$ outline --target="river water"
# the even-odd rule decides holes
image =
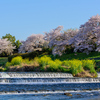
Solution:
[[[100,77],[96,78],[80,78],[74,77],[70,74],[66,73],[45,73],[33,72],[35,73],[29,72],[31,73],[25,72],[27,73],[23,72],[1,72],[0,75],[0,100],[100,100]]]

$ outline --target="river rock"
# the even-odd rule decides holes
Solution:
[[[71,96],[73,95],[70,93],[64,93],[64,95]]]
[[[80,94],[75,94],[80,96],[82,95]]]
[[[87,89],[91,91],[93,89],[89,88],[91,89]]]
[[[4,92],[7,93],[7,91]]]
[[[45,93],[43,96],[47,96]]]
[[[19,93],[20,93],[20,91],[16,91]]]
[[[38,92],[36,89],[35,92]]]

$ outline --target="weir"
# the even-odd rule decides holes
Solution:
[[[73,94],[81,93],[81,95],[87,94],[89,95],[94,92],[99,93],[100,91],[100,75],[99,73],[97,78],[85,78],[73,77],[72,74],[68,73],[52,72],[0,72],[0,95],[24,95],[28,95],[32,94],[32,98],[34,93],[34,95],[49,95],[47,94],[52,95],[50,94],[61,95],[62,96],[67,93],[69,94],[70,92],[73,96],[77,96]]]
[[[73,77],[72,74],[68,73],[64,73],[56,72],[58,73],[50,72],[1,72],[0,75],[0,84],[53,84],[57,83],[55,84],[60,83],[100,83],[100,73],[97,78],[85,78]]]
[[[10,77],[7,73],[3,72],[0,73],[0,78],[10,78]]]
[[[100,73],[98,73],[98,77],[100,77]]]
[[[45,72],[1,72],[0,74],[0,78],[69,78],[73,77],[72,74],[68,73],[59,73]]]
[[[55,84],[60,83],[100,83],[100,78],[0,78],[0,84],[54,84],[57,83]]]

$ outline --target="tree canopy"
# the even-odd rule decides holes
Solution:
[[[13,36],[9,33],[10,34],[6,34],[5,36],[2,36],[2,39],[6,39],[7,37],[7,40],[11,42],[14,47],[16,39],[15,36]]]
[[[9,33],[9,34],[4,35],[6,36],[2,36],[2,39],[6,39],[11,42],[12,45],[15,46],[15,49],[13,50],[18,51],[19,46],[20,48],[21,43],[18,39],[17,42],[15,36],[13,36]]]
[[[7,55],[11,55],[13,53],[13,49],[15,49],[14,45],[13,47],[11,43],[11,42],[6,39],[1,39],[0,37],[0,55],[7,56]]]

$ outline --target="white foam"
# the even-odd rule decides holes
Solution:
[[[61,73],[47,72],[6,72],[2,74],[2,73],[1,71],[0,76],[1,78],[68,78],[73,77],[72,74],[68,73]],[[6,74],[6,75],[5,76],[5,74]],[[7,77],[7,76],[8,76],[9,77]]]
[[[56,90],[54,91],[32,91],[20,92],[16,91],[10,92],[0,92],[0,95],[17,95],[30,94],[51,94],[64,93],[81,93],[85,92],[89,93],[96,92],[100,92],[100,90],[76,90],[78,91],[74,90],[76,91],[72,90],[63,90],[65,91],[60,90]]]

